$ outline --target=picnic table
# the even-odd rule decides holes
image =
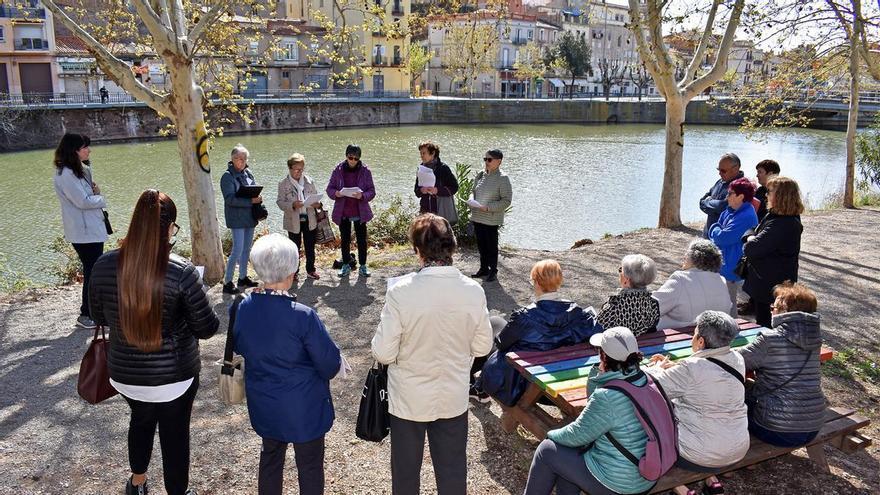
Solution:
[[[539,439],[545,438],[548,430],[560,427],[576,419],[588,400],[586,393],[587,377],[592,367],[599,364],[598,352],[589,342],[542,352],[511,352],[506,355],[507,362],[529,381],[527,389],[517,404],[511,407],[502,404],[502,428],[511,433],[520,424]],[[820,469],[827,472],[829,468],[824,455],[824,445],[828,444],[848,453],[871,445],[872,439],[857,432],[870,422],[849,409],[828,407],[825,414],[825,423],[816,438],[806,446],[809,457]],[[694,326],[675,329],[664,329],[637,337],[640,351],[645,355],[646,362],[653,354],[664,354],[675,360],[686,358],[693,353],[691,346]],[[747,454],[731,471],[791,452],[793,448],[782,448],[763,443],[753,437]],[[651,492],[656,493],[705,478],[706,473],[697,473],[678,468],[674,468],[659,480]],[[744,346],[756,339],[761,330],[767,329],[749,321],[738,319],[740,333],[731,344],[732,348]],[[540,406],[538,402],[554,404],[561,411],[562,419],[557,419]],[[820,363],[833,358],[833,351],[823,346],[820,352]]]

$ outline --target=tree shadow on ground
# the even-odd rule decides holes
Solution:
[[[538,444],[526,440],[517,432],[507,433],[501,427],[501,422],[499,417],[495,415],[488,405],[479,404],[472,407],[471,412],[481,423],[486,444],[486,449],[479,454],[481,462],[492,479],[509,493],[521,493],[528,477],[528,473],[533,453]]]

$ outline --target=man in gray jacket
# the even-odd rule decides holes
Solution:
[[[707,214],[707,220],[703,232],[703,237],[708,239],[708,230],[710,226],[717,222],[722,212],[728,207],[727,198],[729,184],[736,179],[744,177],[744,174],[740,171],[741,165],[740,157],[733,153],[726,153],[720,157],[717,170],[721,177],[704,196],[700,199],[700,210]]]

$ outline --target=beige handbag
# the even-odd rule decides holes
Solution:
[[[244,359],[240,356],[233,357],[233,328],[238,307],[242,299],[241,294],[235,298],[231,309],[223,360],[223,364],[220,371],[218,386],[221,400],[228,405],[240,404],[245,399],[244,363]]]

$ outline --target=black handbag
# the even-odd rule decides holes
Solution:
[[[388,410],[387,375],[387,366],[378,364],[370,368],[365,381],[356,422],[356,436],[364,440],[375,442],[381,442],[390,432],[390,416]]]
[[[739,260],[734,268],[733,273],[737,276],[742,279],[746,279],[748,272],[748,259],[744,254]]]
[[[107,235],[111,235],[113,234],[113,230],[109,220],[109,215],[107,211],[108,210],[102,210],[104,219],[104,223],[107,234]]]
[[[255,203],[257,204],[252,204],[251,208],[251,212],[254,219],[258,222],[264,220],[268,218],[268,211],[265,206],[261,203]]]

